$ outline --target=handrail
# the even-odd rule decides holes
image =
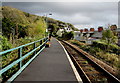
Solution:
[[[36,41],[23,45],[19,46],[15,48],[10,49],[2,52],[0,52],[0,57],[3,53],[4,54],[8,52],[13,51],[20,48],[27,46],[40,41],[46,39],[44,38],[41,39]]]
[[[0,57],[5,56],[2,54],[5,54],[9,52],[13,51],[17,49],[19,49],[19,58],[13,62],[9,64],[9,65],[5,67],[0,70],[0,76],[11,68],[15,65],[19,63],[20,63],[20,67],[18,71],[13,75],[13,77],[8,78],[12,80],[10,81],[12,81],[22,72],[25,67],[26,69],[27,64],[28,66],[32,60],[45,48],[45,45],[48,41],[48,37],[45,38],[43,38],[41,39],[27,44],[19,46],[19,47],[14,48],[1,52],[0,53]],[[33,49],[29,52],[23,56],[22,55],[22,48],[29,45],[33,44],[34,44],[34,49]],[[28,60],[26,64],[22,65],[22,61],[31,54],[34,53],[34,56],[29,60]],[[37,47],[36,48],[36,43],[39,42],[40,42],[43,41],[43,43]],[[40,49],[36,54],[36,51],[39,47]]]

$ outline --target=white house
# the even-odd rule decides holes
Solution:
[[[71,29],[72,28],[67,25],[67,27],[64,27],[65,31],[67,32],[74,31]]]
[[[63,32],[64,34],[64,29],[59,29],[56,34],[60,37],[62,37]]]
[[[70,32],[74,30],[70,29],[72,28],[67,25],[67,27],[62,28],[64,29],[59,29],[56,34],[60,37],[62,37],[62,34],[65,32]]]
[[[80,40],[80,36],[81,32],[79,31],[74,31],[74,39],[76,40]]]

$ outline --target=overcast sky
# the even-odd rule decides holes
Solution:
[[[38,15],[43,16],[46,14],[52,13],[52,16],[47,16],[58,20],[62,20],[61,21],[73,24],[75,27],[80,29],[81,28],[90,28],[92,27],[97,28],[98,26],[102,26],[107,27],[109,23],[110,25],[113,24],[118,24],[118,2],[3,2],[3,5],[11,6],[12,7],[17,8],[26,12],[27,12]]]

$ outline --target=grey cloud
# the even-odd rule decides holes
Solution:
[[[56,12],[58,13],[69,14],[73,14],[77,12],[78,13],[83,13],[90,12],[88,13],[103,12],[107,12],[105,11],[114,12],[116,10],[117,6],[116,7],[117,3],[113,2],[101,2],[103,3],[97,2],[58,2],[60,3],[56,2],[7,2],[5,3],[4,1],[3,5],[8,5],[18,8],[25,10],[25,11],[28,10],[32,9],[32,11],[37,13],[38,12],[39,12],[41,11],[37,11],[35,10],[40,10],[42,11],[40,12],[48,11]]]
[[[118,24],[116,23],[117,21],[118,7],[118,3],[116,2],[4,2],[3,5],[6,5],[14,7],[33,14],[42,15],[42,14],[51,12],[54,14],[50,17],[52,17],[59,20],[72,23],[72,24],[77,25],[85,25],[89,24],[93,25],[98,24],[115,23]]]

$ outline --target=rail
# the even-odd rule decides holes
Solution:
[[[107,81],[112,80],[110,83],[120,83],[120,80],[110,73],[93,60],[90,58],[85,53],[82,52],[77,48],[75,46],[65,41],[62,41],[63,42],[63,44],[68,45],[70,48],[74,49],[75,51],[78,52],[80,55],[84,55],[82,57],[84,57],[87,61],[89,61],[90,64],[90,66],[91,64],[94,64],[94,68],[96,68],[98,70],[99,69],[101,73],[104,73],[105,75],[104,76],[108,77],[110,79]],[[82,67],[79,65],[80,62],[83,62],[76,59],[77,57],[75,58],[76,57],[71,55],[70,51],[67,50],[78,71],[82,75],[82,78],[83,78],[83,82],[85,82],[85,83],[91,83],[90,79],[88,78],[88,76],[85,74],[85,72],[83,71]],[[66,49],[68,49],[67,47]],[[74,52],[73,54],[75,54]],[[87,69],[86,69],[87,70]],[[92,69],[93,70],[93,69]],[[88,74],[88,73],[87,73]],[[93,74],[93,73],[92,73]],[[99,74],[98,74],[99,75]],[[95,78],[94,79],[95,79]],[[109,83],[109,82],[108,83]]]
[[[0,72],[0,76],[2,76],[5,72],[9,70],[14,66],[17,64],[19,64],[19,68],[18,71],[13,74],[13,75],[6,81],[11,82],[24,70],[35,58],[45,47],[45,45],[48,41],[48,37],[44,38],[43,38],[37,41],[32,42],[24,45],[22,45],[18,47],[14,48],[1,52],[0,53],[0,57],[4,56],[4,54],[9,53],[15,50],[18,50],[18,59],[17,59],[11,63],[6,66],[2,68],[1,68]],[[24,50],[22,49],[25,47],[30,45],[33,45],[34,47],[31,51],[27,52],[23,57],[23,54],[22,54]],[[25,58],[30,56],[33,52],[34,53],[32,57],[24,64],[22,63]],[[36,47],[36,43],[39,43],[38,47],[37,45]]]

